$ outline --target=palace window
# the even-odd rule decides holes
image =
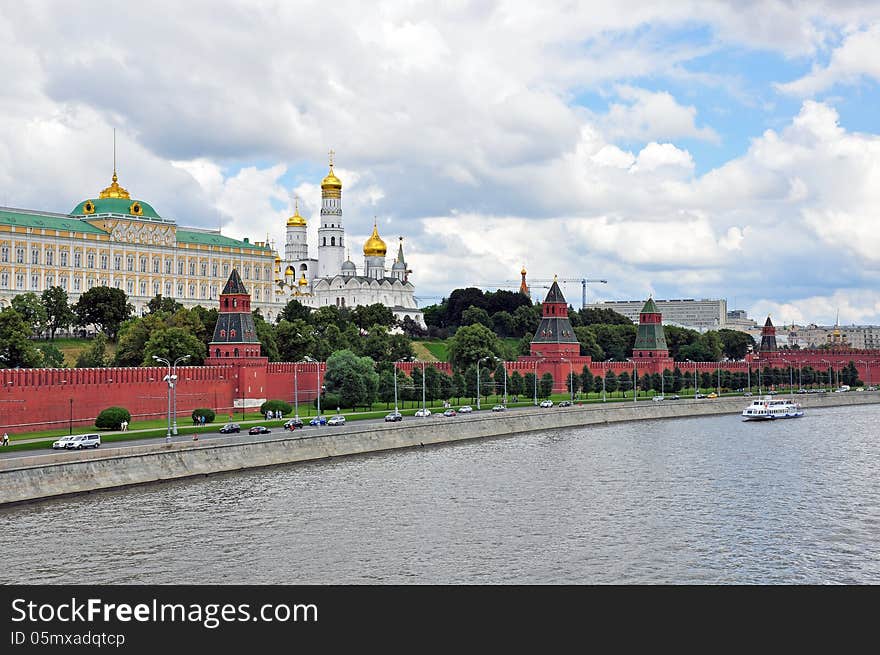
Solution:
[[[24,275],[22,274],[17,274],[16,277],[16,289],[23,289],[24,287]]]
[[[255,289],[255,296],[256,300],[260,300],[261,298],[261,293],[259,288]]]
[[[54,286],[54,276],[52,275],[47,275],[46,280],[46,287],[48,288]]]
[[[165,262],[165,273],[167,274],[171,274],[172,270],[172,262],[170,259],[166,259]]]
[[[5,246],[0,247],[0,262],[7,263],[9,260],[9,247],[4,245]]]
[[[217,297],[217,286],[212,284],[210,292],[210,298],[212,299],[216,299]]]
[[[95,282],[94,278],[90,277],[87,280],[87,288],[90,289],[94,287],[95,283]]]
[[[166,282],[165,285],[165,296],[167,297],[171,297],[172,286],[171,282]]]
[[[81,289],[81,281],[79,277],[75,277],[73,283],[73,288],[74,292],[79,292]]]
[[[114,281],[114,287],[118,289],[122,288],[121,287],[121,279],[117,278],[115,278]]]
[[[114,270],[118,270],[117,271],[121,270],[122,264],[122,259],[121,255],[115,255],[114,260]]]
[[[184,294],[184,285],[182,284],[178,284],[177,287],[177,297],[182,298]]]
[[[181,260],[182,261],[178,261],[178,275],[183,275],[184,273],[184,268],[185,262]]]
[[[21,247],[17,247],[16,250],[16,262],[19,263],[24,263],[24,249]]]
[[[268,266],[266,267],[265,268],[265,279],[267,280],[271,280],[271,271],[269,266]]]
[[[153,295],[154,297],[160,294],[160,283],[158,282],[153,282],[152,288],[153,290]]]
[[[0,273],[0,288],[7,289],[9,284],[9,274],[5,272]]]
[[[101,269],[106,270],[108,267],[108,262],[109,258],[107,254],[102,254],[101,257]]]
[[[195,262],[190,262],[189,267],[189,275],[194,277],[195,273],[195,269],[196,265]]]
[[[46,251],[46,261],[47,265],[54,265],[54,250],[50,249]]]
[[[200,296],[202,299],[206,299],[207,290],[206,285],[202,284],[200,288]]]
[[[134,270],[134,258],[132,255],[128,255],[130,256],[127,256],[127,270],[131,272]]]
[[[158,258],[154,258],[153,261],[153,272],[155,273],[159,273],[160,271],[161,262]]]
[[[33,274],[32,276],[31,274],[31,289],[34,290],[38,290],[39,288],[39,277],[37,274]]]
[[[82,266],[82,254],[79,252],[75,252],[74,255],[74,267],[78,268]]]
[[[31,264],[39,264],[39,250],[35,249],[32,249],[31,254]]]
[[[224,264],[223,267],[223,278],[227,278],[229,274],[229,264]]]
[[[217,263],[212,263],[212,275],[213,277],[217,277],[218,273],[218,267]]]
[[[64,277],[60,278],[60,285],[62,289],[66,291],[68,287],[68,279],[67,277]]]
[[[261,274],[261,269],[257,266],[254,267],[254,272],[255,278],[256,280],[260,280]]]
[[[195,285],[191,284],[189,286],[189,292],[188,297],[193,298],[195,298]]]
[[[251,266],[247,265],[244,268],[244,278],[249,280],[250,278],[250,267]]]
[[[95,255],[92,253],[88,253],[87,256],[87,267],[90,268],[94,268],[95,264]]]
[[[60,251],[60,265],[64,267],[68,266],[68,252],[66,251]]]
[[[141,281],[139,285],[139,295],[144,296],[147,292],[147,288],[146,283],[145,281]]]
[[[132,295],[134,291],[134,281],[130,280],[128,280],[126,286],[128,295]]]
[[[140,271],[142,272],[146,272],[147,270],[147,258],[145,257],[141,257],[140,260]]]

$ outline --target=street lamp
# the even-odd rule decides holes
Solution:
[[[176,392],[177,384],[175,384],[172,390],[172,399],[173,413],[172,411],[173,421],[172,432],[174,436],[178,435],[176,404]],[[176,381],[177,375],[177,364],[189,359],[190,355],[187,354],[176,359],[172,365],[172,372]]]
[[[793,395],[793,370],[791,361],[784,358],[780,360],[788,364],[789,371],[790,375],[790,384],[789,395]]]
[[[477,410],[480,410],[480,363],[485,360],[491,359],[490,355],[485,357],[481,358],[477,361],[476,375],[477,403]],[[423,364],[423,394],[424,392],[424,362]],[[424,398],[423,400],[423,406],[424,404]]]
[[[176,377],[172,375],[171,368],[171,363],[169,360],[153,355],[152,358],[157,361],[166,364],[168,368],[168,372],[162,379],[167,383],[168,387],[167,396],[167,422],[166,443],[170,443],[171,435],[171,401],[172,391]]]
[[[425,374],[425,362],[423,361],[421,362],[422,374],[421,384],[422,388],[422,410],[423,415],[426,414],[425,409],[426,409],[425,394],[426,383]],[[478,410],[479,408],[479,362],[478,364],[477,376],[478,394],[477,402],[478,404]]]
[[[819,361],[824,363],[829,364],[830,369],[831,371],[829,374],[829,389],[832,383],[833,371],[833,366],[831,361],[824,359],[820,359]],[[828,370],[827,368],[826,371]]]

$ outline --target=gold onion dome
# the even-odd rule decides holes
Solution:
[[[301,287],[307,286],[308,282],[306,278],[304,273],[303,272],[301,277],[298,281],[298,285]]]
[[[298,207],[298,200],[295,200],[295,211],[293,215],[287,219],[287,226],[292,226],[305,227],[307,224],[306,219],[299,214]]]
[[[385,242],[379,236],[376,223],[374,221],[374,228],[372,233],[364,245],[363,251],[365,256],[379,257],[383,257],[386,255],[387,249]]]
[[[295,275],[295,271],[293,267],[294,266],[288,266],[285,271],[285,276],[293,276]]]
[[[99,198],[119,198],[130,199],[130,195],[129,192],[118,184],[118,177],[114,168],[111,185],[102,190],[99,194]]]
[[[523,266],[520,273],[521,273],[522,276],[524,276],[528,273],[527,272],[524,266]]]
[[[342,184],[338,177],[334,173],[331,166],[330,172],[323,179],[321,185],[322,189],[333,188],[337,189],[341,189]]]

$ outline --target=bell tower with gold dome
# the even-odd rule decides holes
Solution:
[[[295,210],[293,215],[287,219],[286,225],[285,244],[285,260],[289,262],[309,259],[308,258],[307,225],[306,219],[299,214],[298,207],[298,198],[294,197]]]
[[[365,243],[363,250],[365,259],[364,272],[365,277],[381,280],[385,277],[385,259],[387,252],[387,246],[378,233],[376,221],[374,219],[374,226],[372,234]]]
[[[332,149],[329,154],[329,174],[322,180],[321,187],[322,194],[321,217],[321,224],[318,230],[318,277],[332,277],[341,273],[344,256],[344,231],[342,221],[341,194],[342,186],[341,182],[334,172],[334,153]]]

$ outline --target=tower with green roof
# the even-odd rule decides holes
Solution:
[[[638,329],[633,349],[633,360],[651,362],[659,360],[668,359],[669,354],[662,322],[662,316],[653,298],[649,297],[640,312]]]
[[[540,357],[551,358],[566,357],[572,358],[580,356],[580,345],[569,319],[567,303],[555,278],[542,305],[542,318],[537,330],[530,344],[530,355]]]

